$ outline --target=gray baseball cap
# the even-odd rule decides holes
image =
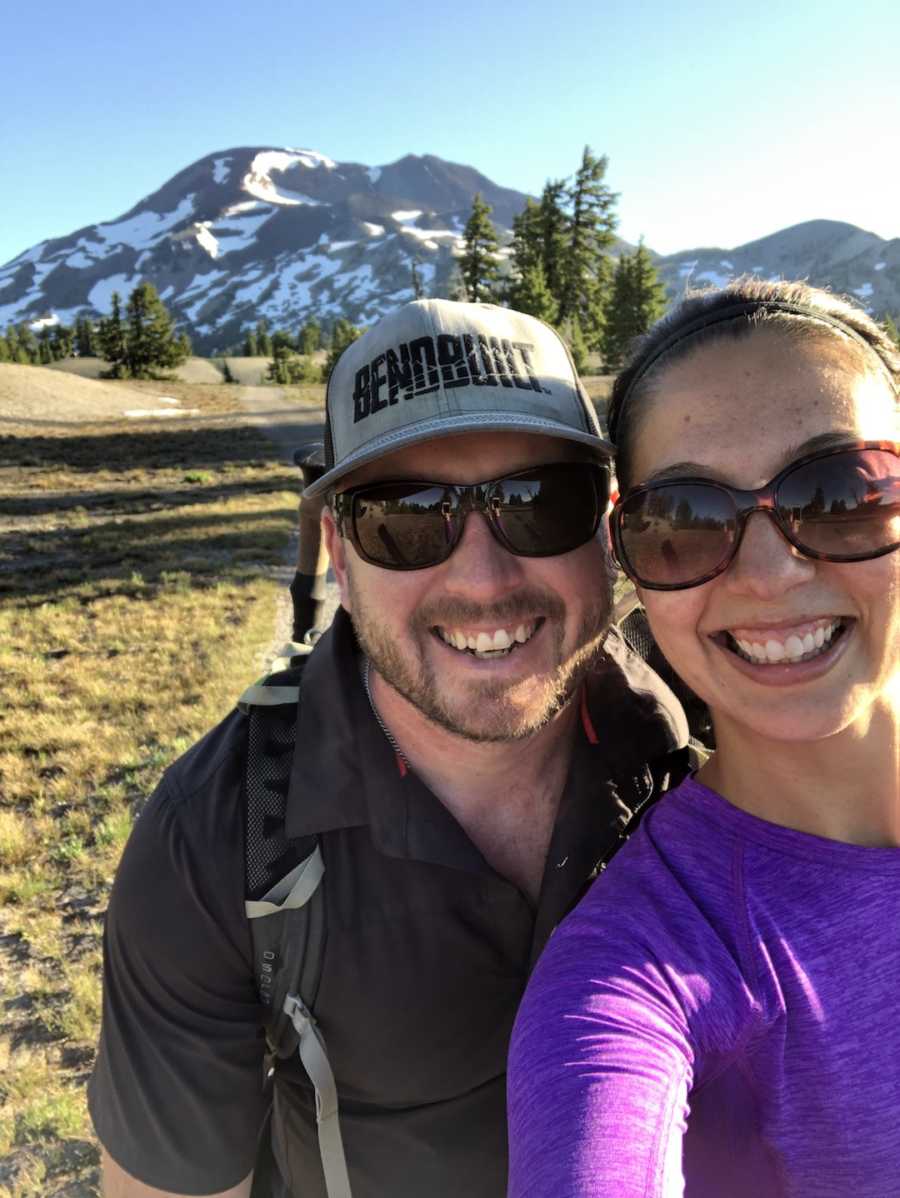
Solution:
[[[414,301],[387,315],[340,355],[326,387],[325,472],[303,492],[313,498],[330,488],[355,469],[402,448],[427,440],[475,431],[518,431],[559,438],[588,446],[605,459],[615,451],[604,437],[592,404],[577,377],[567,346],[553,329],[534,317],[495,305],[434,299]]]

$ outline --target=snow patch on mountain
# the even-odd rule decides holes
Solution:
[[[206,221],[200,223],[195,226],[196,232],[196,240],[210,255],[214,259],[219,256],[219,243],[217,239],[210,229],[212,222]]]
[[[422,216],[422,210],[398,210],[391,213],[391,217],[397,222],[405,225],[413,221]]]
[[[699,270],[693,277],[693,281],[707,285],[711,285],[718,288],[723,287],[733,278],[733,273],[723,273],[710,268]]]
[[[875,263],[874,268],[875,271],[881,271],[885,269],[887,264],[883,261],[878,261],[880,262]]]
[[[329,170],[336,168],[336,163],[315,151],[287,151],[266,151],[256,154],[247,173],[242,180],[242,187],[245,192],[266,202],[292,206],[302,204],[318,207],[319,201],[303,194],[280,186],[272,178],[273,172],[282,173],[298,165],[311,169],[322,167]]]
[[[96,225],[96,233],[109,245],[126,244],[137,250],[149,248],[155,244],[176,225],[185,220],[193,213],[195,197],[193,193],[184,197],[172,212],[161,214],[149,209],[133,217],[116,222]]]
[[[377,183],[382,174],[382,167],[377,166],[375,167],[370,167],[366,168],[366,172],[370,181],[373,186]]]
[[[384,235],[385,229],[383,225],[365,221],[361,222],[362,227],[366,232],[369,237],[380,237]]]
[[[311,169],[322,167],[328,170],[333,170],[337,168],[337,163],[325,155],[317,151],[306,149],[294,149],[288,152],[293,154],[296,160],[299,164]]]
[[[213,180],[217,185],[221,185],[227,182],[230,174],[230,165],[232,161],[232,157],[221,157],[215,159],[213,163]]]
[[[99,281],[93,286],[88,296],[88,302],[92,308],[103,314],[109,314],[112,306],[112,293],[118,291],[122,299],[126,300],[131,290],[141,281],[138,275],[130,276],[123,274],[115,274]]]
[[[854,294],[860,298],[865,299],[869,298],[873,295],[874,291],[872,284],[868,282],[864,282],[859,288],[852,289]]]

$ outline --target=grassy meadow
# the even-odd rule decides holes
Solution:
[[[87,1198],[98,1193],[97,1150],[86,1113],[85,1086],[92,1065],[100,1012],[102,921],[115,868],[136,814],[169,763],[229,710],[243,687],[257,676],[274,633],[275,610],[284,585],[276,576],[296,522],[297,472],[277,458],[261,429],[248,425],[237,387],[176,381],[115,384],[92,381],[89,370],[71,381],[68,397],[40,368],[7,367],[0,382],[0,666],[0,1198]],[[164,393],[200,414],[163,423],[110,418],[112,388],[124,386],[150,400]],[[272,410],[314,408],[324,400],[324,386],[272,390]],[[31,382],[31,424],[11,423],[9,393]],[[587,378],[587,389],[596,402],[606,398],[608,379]],[[77,405],[79,423],[55,424],[68,405]],[[91,401],[104,418],[90,422]]]
[[[136,814],[168,763],[230,709],[241,689],[254,678],[274,634],[275,604],[284,584],[275,578],[296,521],[297,472],[278,460],[261,430],[241,425],[234,387],[128,383],[151,393],[177,394],[203,417],[156,425],[125,422],[47,427],[0,425],[0,1101],[0,1195],[6,1198],[97,1194],[97,1153],[86,1114],[85,1085],[93,1058],[99,1017],[102,918],[116,864]]]

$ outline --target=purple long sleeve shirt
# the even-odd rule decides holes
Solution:
[[[660,802],[571,916],[557,929],[535,971],[513,1031],[508,1082],[510,1117],[510,1198],[885,1198],[900,1197],[900,849],[851,846],[776,826],[739,810],[691,779]]]

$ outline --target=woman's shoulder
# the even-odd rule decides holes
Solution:
[[[714,1007],[747,1013],[756,1007],[754,965],[747,944],[745,914],[735,861],[741,844],[714,820],[708,820],[696,800],[695,784],[688,780],[661,800],[551,938],[538,966],[532,987],[555,998],[566,991],[566,1002],[593,1004],[627,991],[631,1003],[661,1002],[674,1011],[700,1017]]]

